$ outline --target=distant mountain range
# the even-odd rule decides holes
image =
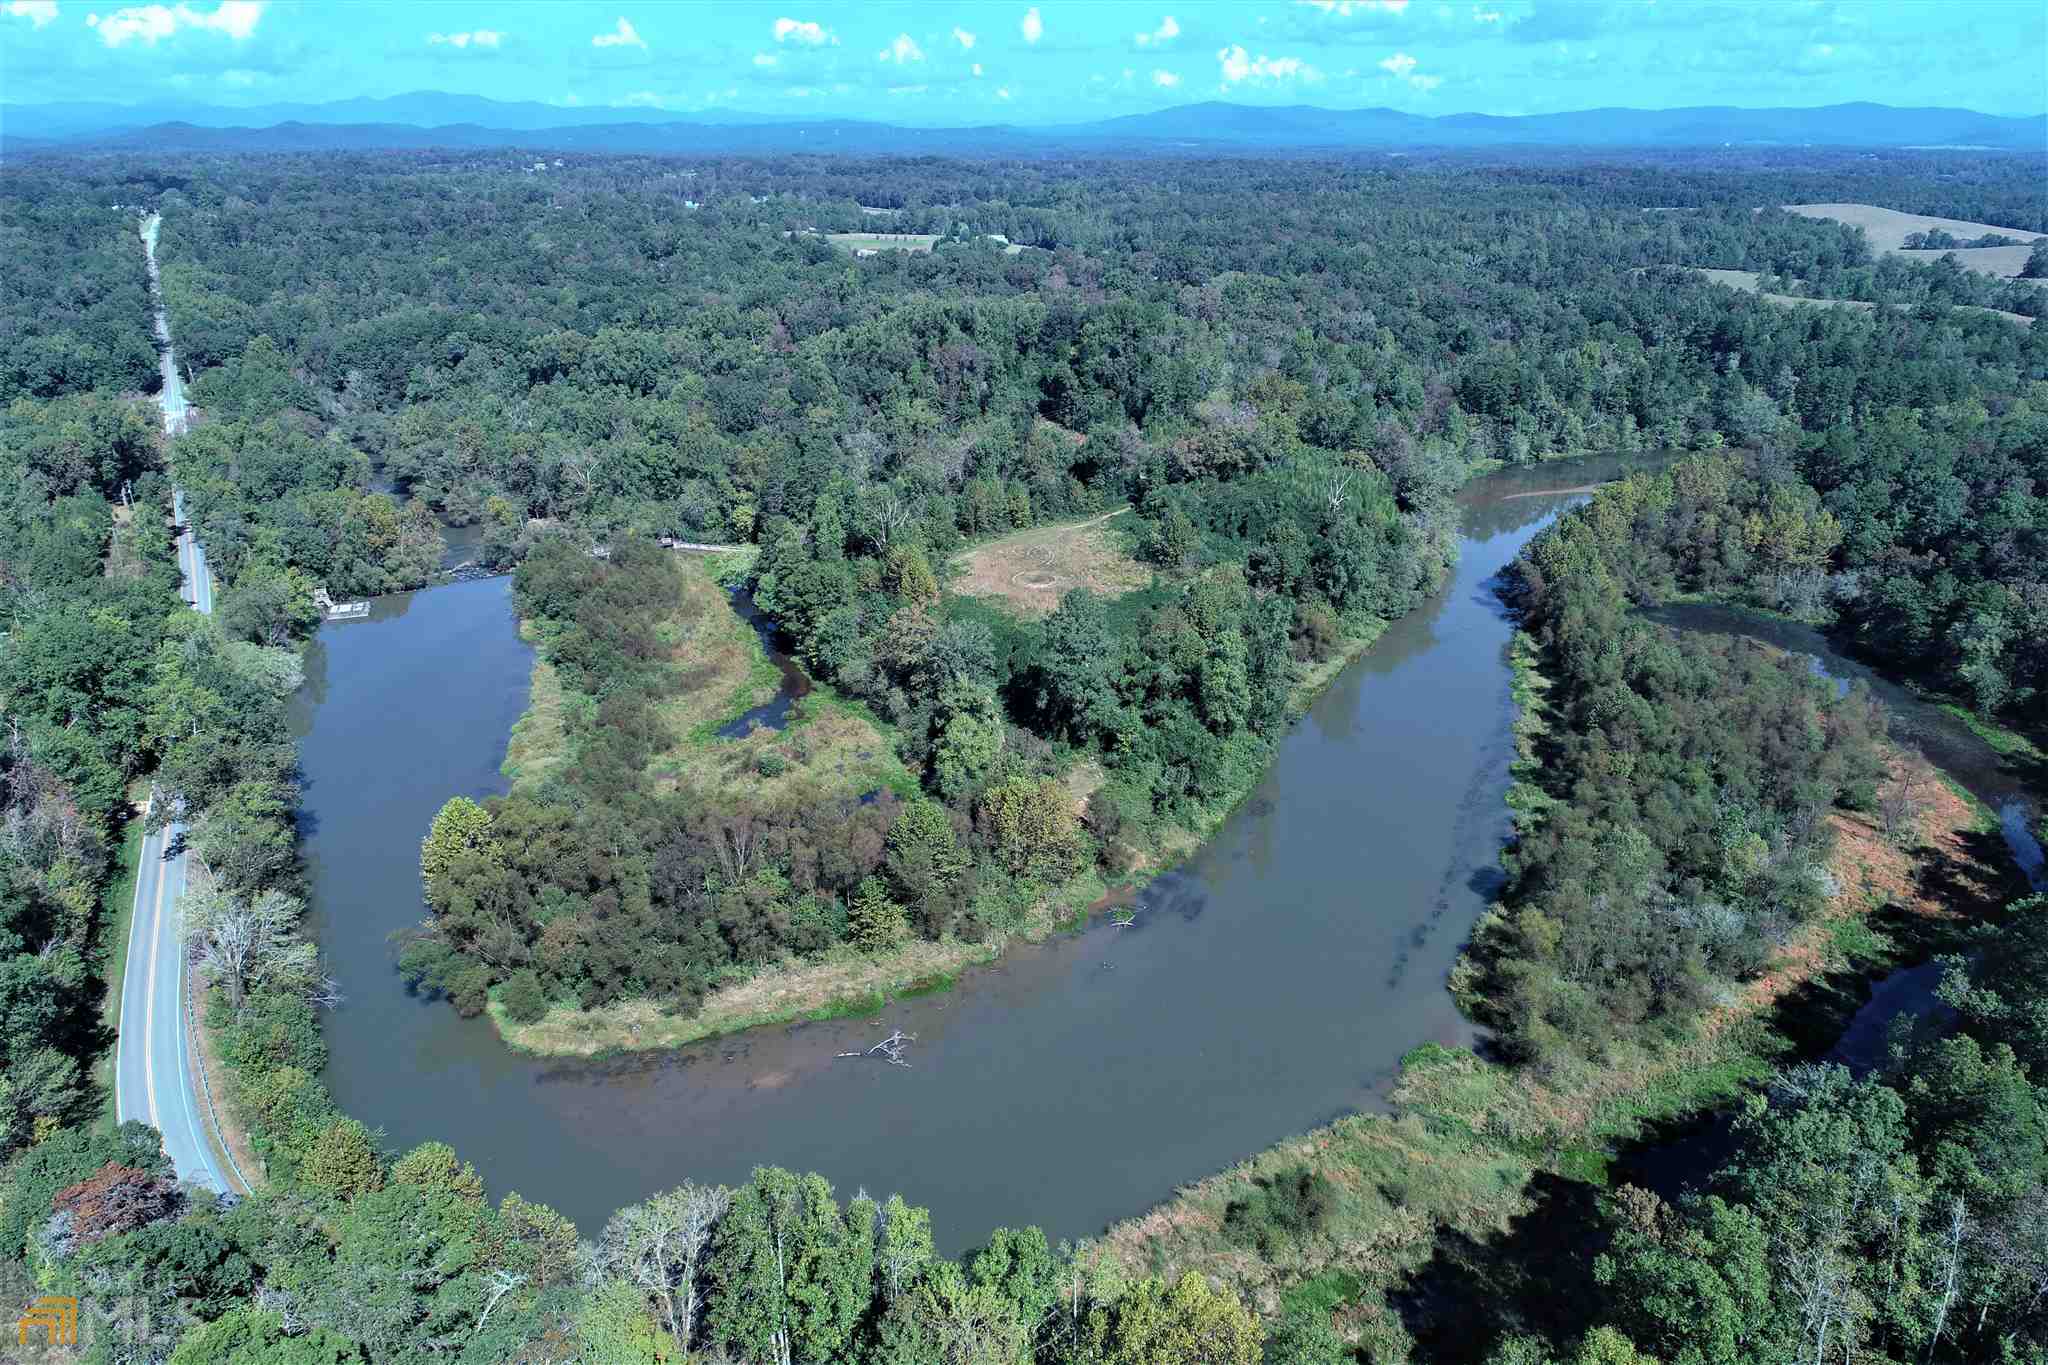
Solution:
[[[1615,108],[1523,116],[1465,114],[1423,116],[1382,108],[1351,110],[1202,103],[1091,122],[1042,127],[995,126],[924,128],[848,119],[823,119],[730,112],[680,114],[651,108],[558,106],[434,92],[384,98],[242,107],[85,103],[0,105],[0,145],[14,155],[39,149],[198,150],[354,150],[443,147],[677,153],[828,151],[869,154],[990,153],[1012,155],[1301,151],[1391,148],[1809,146],[1864,148],[1929,146],[2041,152],[2048,147],[2048,116],[2005,117],[1952,108],[1901,108],[1865,103],[1805,108],[1749,109],[1719,106],[1661,110]]]

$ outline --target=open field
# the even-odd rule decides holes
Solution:
[[[929,253],[938,239],[938,234],[880,233],[829,233],[824,235],[834,246],[847,250],[904,250]]]
[[[1827,203],[1783,206],[1787,212],[1810,218],[1831,220],[1862,229],[1872,249],[1928,263],[1947,253],[1942,250],[1905,250],[1902,245],[1907,234],[1937,228],[1965,241],[1993,232],[2030,243],[2040,234],[1969,221],[1911,214],[1867,204]],[[2029,255],[2030,245],[1954,250],[1958,262],[1970,269],[1999,278],[2016,278]]]
[[[1083,586],[1109,598],[1145,587],[1151,580],[1152,572],[1125,553],[1108,522],[1129,509],[1120,509],[1082,522],[1032,528],[1005,536],[955,556],[949,563],[953,573],[946,589],[960,596],[1001,600],[1020,616],[1033,620],[1049,614],[1066,592]]]
[[[1744,292],[1754,294],[1768,302],[1788,306],[1811,306],[1844,308],[1860,311],[1873,310],[1876,305],[1868,301],[1822,298],[1761,291],[1759,272],[1725,269],[1693,267],[1695,271],[1713,281]],[[2033,325],[2034,319],[2025,315],[1988,308],[1960,306],[1957,311],[1981,313],[2006,319],[2027,326]],[[1939,253],[1900,252],[1908,258]]]

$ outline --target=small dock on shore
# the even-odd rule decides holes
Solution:
[[[314,589],[312,596],[315,606],[321,611],[323,620],[330,622],[367,619],[371,612],[371,603],[365,599],[337,603],[323,586]]]

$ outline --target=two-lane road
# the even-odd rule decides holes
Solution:
[[[186,1026],[184,949],[180,902],[187,888],[188,856],[180,849],[184,826],[173,821],[143,838],[124,976],[116,1065],[116,1108],[119,1121],[138,1120],[157,1128],[179,1177],[224,1192],[240,1188],[222,1169],[197,1085]],[[152,215],[141,229],[157,304],[156,323],[164,382],[160,398],[167,435],[183,432],[188,411],[157,284],[155,253],[158,219]],[[174,494],[174,516],[180,528],[177,544],[182,594],[197,611],[212,613],[213,587],[203,548],[186,526],[181,494]]]

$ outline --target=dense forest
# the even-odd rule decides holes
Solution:
[[[1878,801],[1883,715],[1749,646],[1667,636],[1631,608],[1685,592],[1737,599],[1827,624],[1873,660],[2022,728],[2048,719],[2048,335],[1953,303],[2039,314],[2040,290],[1874,259],[1855,231],[1754,205],[1843,198],[2044,231],[2038,167],[2012,158],[1726,159],[973,165],[940,161],[576,159],[538,173],[506,157],[416,155],[216,158],[176,175],[121,160],[23,162],[5,175],[0,540],[0,697],[8,717],[0,968],[0,1247],[30,1285],[85,1295],[99,1360],[1332,1362],[1406,1357],[1363,1326],[1358,1276],[1268,1297],[1262,1277],[1329,1232],[1349,1195],[1308,1175],[1247,1200],[1225,1228],[1240,1275],[1186,1275],[1005,1229],[957,1263],[934,1254],[924,1211],[765,1166],[737,1190],[684,1184],[583,1231],[434,1144],[395,1154],[325,1095],[318,1011],[332,996],[302,930],[292,749],[284,717],[318,585],[344,596],[426,583],[442,560],[442,526],[475,526],[564,690],[568,763],[500,801],[449,803],[421,849],[429,920],[404,965],[466,1010],[495,997],[516,1016],[645,996],[685,1012],[733,973],[830,949],[1005,933],[1023,906],[1092,868],[1113,876],[1213,817],[1255,779],[1305,685],[1442,581],[1454,489],[1476,469],[1590,451],[1701,451],[1605,493],[1532,549],[1514,586],[1554,711],[1501,897],[1453,986],[1530,1082],[1681,1041],[1822,913],[1830,811]],[[1581,1267],[1602,1289],[1568,1328],[1517,1336],[1506,1309],[1478,1337],[1505,1362],[2043,1359],[2042,912],[2023,903],[1947,968],[1950,1005],[1870,1076],[1787,1066],[1749,1102],[1726,1167],[1674,1202],[1618,1189]],[[801,803],[705,799],[658,781],[684,566],[661,536],[753,546],[745,580],[812,675],[889,736],[910,781]],[[215,1040],[265,1185],[239,1201],[176,1185],[150,1132],[104,1122],[106,929],[121,845],[153,785],[150,819],[180,809],[207,874],[187,908]],[[955,555],[1000,535],[1124,509],[1105,542],[1136,567],[1123,592],[1074,592],[1036,618],[957,592]],[[135,205],[163,212],[163,285],[199,419],[169,450],[139,397],[156,383]],[[172,469],[223,582],[216,617],[182,609],[168,526]],[[1881,305],[1873,311],[1780,308],[1669,266],[1746,269]],[[874,228],[868,205],[934,246],[857,258],[824,234]],[[1103,779],[1079,802],[1063,781],[1091,764]]]
[[[1840,692],[1799,659],[1745,641],[1674,634],[1631,611],[1684,590],[1741,596],[1726,575],[1738,567],[1754,583],[1758,550],[1823,562],[1843,533],[1792,461],[1710,454],[1610,486],[1529,548],[1513,592],[1551,685],[1537,781],[1517,801],[1522,826],[1500,905],[1481,922],[1455,987],[1531,1076],[1642,1046],[1669,1046],[1696,1033],[1696,1018],[1758,973],[1839,888],[1825,858],[1828,806],[1873,810],[1884,787],[1881,714],[1860,691]],[[1617,1358],[1713,1362],[1821,1359],[2041,1360],[2047,1351],[2048,1105],[2038,987],[2048,896],[1982,912],[1967,952],[1945,958],[1940,1012],[1894,1024],[1886,1062],[1863,1076],[1839,1065],[1786,1064],[1746,1098],[1732,1130],[1732,1155],[1675,1201],[1623,1184],[1605,1207],[1592,1277],[1601,1301],[1586,1339]],[[1495,1350],[1494,1365],[1548,1359],[1543,1341],[1509,1334]]]
[[[1840,194],[1846,169],[1585,168],[1577,177],[1448,161],[1426,173],[1344,165],[1305,182],[1293,169],[1178,163],[1137,174],[927,163],[578,161],[544,170],[411,156],[249,159],[165,192],[165,289],[205,414],[183,463],[194,519],[233,587],[226,608],[250,639],[282,639],[307,580],[344,596],[424,580],[438,561],[429,513],[479,528],[485,557],[511,565],[564,531],[584,545],[659,536],[759,544],[752,586],[815,678],[870,706],[951,826],[940,889],[889,872],[879,836],[822,879],[787,852],[816,841],[798,810],[654,802],[650,783],[598,760],[625,731],[599,718],[680,680],[571,666],[578,759],[551,788],[511,798],[508,828],[559,824],[558,849],[612,842],[611,825],[561,813],[606,808],[633,834],[630,856],[534,859],[512,885],[494,860],[449,871],[498,879],[488,894],[449,885],[411,965],[469,1010],[521,972],[519,998],[593,1007],[641,994],[685,1010],[730,973],[847,942],[1005,933],[1040,889],[1097,863],[1112,877],[1216,816],[1254,777],[1302,673],[1413,606],[1442,573],[1448,495],[1474,467],[1572,452],[1831,440],[1858,453],[1812,473],[1832,517],[1857,529],[1822,554],[1726,574],[1767,605],[1837,621],[1868,649],[1990,709],[2023,710],[2039,690],[2039,504],[2006,488],[2037,459],[2026,419],[1996,422],[1997,451],[1978,453],[1988,376],[2034,377],[2043,343],[2029,328],[1940,306],[1993,301],[1983,278],[1872,257],[1855,231],[1737,201]],[[1155,586],[1021,623],[948,592],[948,558],[990,536],[1132,506],[1118,533]],[[1079,829],[1048,808],[1051,855],[1032,864],[998,848],[996,805],[1050,806],[1046,784],[1092,752],[1110,772]],[[1876,320],[1760,309],[1669,265],[1751,269],[1890,304]],[[1857,192],[1880,198],[1889,173],[1920,203],[2023,227],[2034,209],[1995,159],[1934,201],[1907,157]],[[1954,485],[1911,501],[1862,433],[1887,411],[1892,449],[1939,442]],[[760,828],[768,854],[706,898],[691,862],[716,862],[716,820]],[[857,205],[894,211],[886,227],[940,234],[932,250],[853,259],[822,233],[877,226]],[[592,604],[631,571],[625,552],[581,575]],[[567,621],[560,567],[522,606]],[[886,928],[861,940],[849,909],[861,886]],[[671,741],[656,722],[633,729],[643,765]],[[664,613],[656,592],[630,630],[655,639]],[[2039,289],[1998,284],[1998,302],[2032,310]]]

